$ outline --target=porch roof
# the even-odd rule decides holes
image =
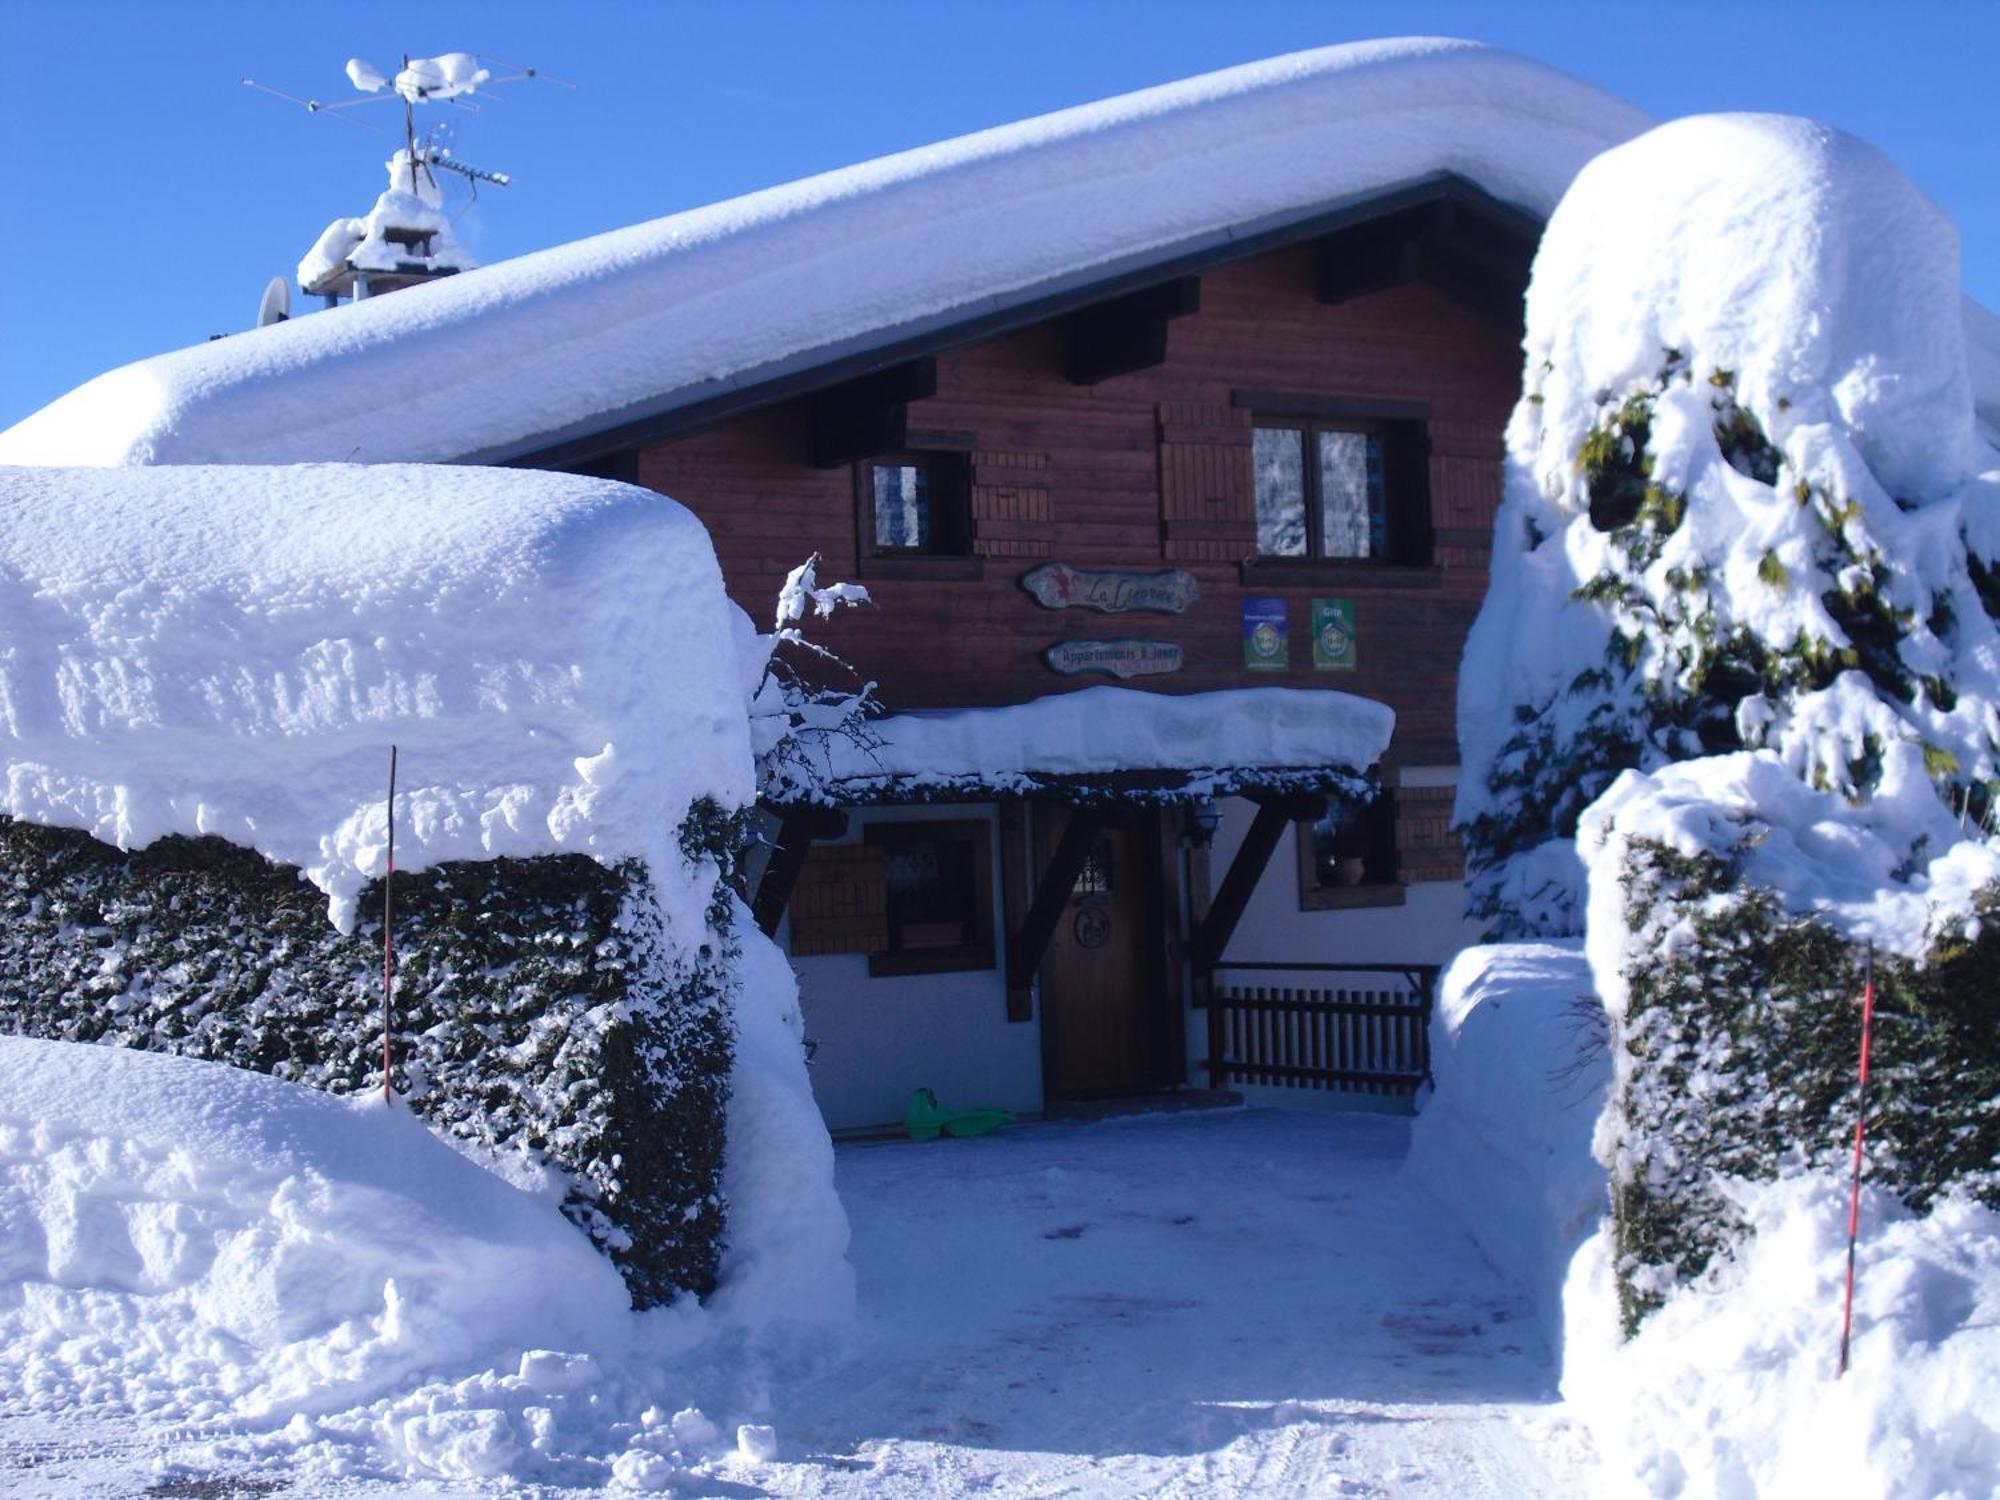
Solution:
[[[873,743],[834,741],[821,753],[819,799],[845,804],[971,800],[1006,795],[1039,795],[1073,803],[1167,803],[1249,792],[1369,794],[1368,772],[1387,748],[1394,726],[1394,711],[1378,702],[1338,691],[1258,687],[1175,695],[1105,684],[1002,707],[910,712],[872,722]]]

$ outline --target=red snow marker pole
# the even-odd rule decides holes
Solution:
[[[394,868],[394,802],[397,761],[397,747],[392,743],[389,761],[389,783],[387,805],[387,870],[384,883],[384,916],[383,920],[384,974],[382,1036],[383,1089],[385,1104],[393,1104],[391,1081],[391,1019],[394,977],[394,963],[392,929],[392,895]]]
[[[1848,1370],[1855,1277],[1855,1263],[1859,1216],[1859,1194],[1862,1172],[1873,1013],[1875,997],[1871,942],[1867,948],[1859,1063],[1859,1094],[1852,1169],[1843,1324],[1837,1379]]]

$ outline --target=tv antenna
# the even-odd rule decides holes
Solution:
[[[476,114],[482,106],[468,97],[504,84],[539,81],[574,90],[575,83],[550,77],[534,67],[513,64],[497,58],[462,51],[415,59],[404,53],[400,70],[390,75],[361,58],[350,58],[344,67],[348,80],[363,97],[330,102],[294,95],[245,76],[241,84],[306,109],[310,113],[339,119],[363,128],[379,130],[383,127],[350,111],[400,99],[403,108],[407,156],[413,185],[420,168],[436,186],[435,170],[449,171],[474,183],[483,181],[506,187],[511,181],[509,174],[479,168],[459,161],[431,135],[420,146],[415,129],[415,112],[418,105],[442,104]]]

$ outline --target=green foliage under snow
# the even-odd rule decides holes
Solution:
[[[719,891],[699,948],[686,952],[667,935],[642,865],[630,861],[608,868],[579,855],[458,863],[394,877],[395,940],[399,963],[392,1041],[397,1092],[435,1127],[496,1155],[519,1155],[555,1176],[566,1211],[619,1266],[640,1308],[713,1288],[724,1227],[720,1184],[731,1049],[729,913]],[[146,1048],[244,1067],[343,1095],[381,1087],[381,884],[361,902],[373,917],[347,936],[327,924],[324,897],[289,869],[216,839],[167,838],[128,855],[79,833],[0,820],[0,1028],[25,1036]],[[683,836],[683,854],[727,869],[742,829],[725,813],[699,805]]]

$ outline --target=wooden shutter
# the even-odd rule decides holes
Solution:
[[[1163,402],[1157,409],[1163,554],[1168,560],[1234,562],[1256,552],[1256,536],[1252,463],[1252,413],[1229,406]]]
[[[881,952],[888,946],[883,849],[864,845],[818,845],[810,851],[801,870],[791,899],[791,953],[795,956]]]
[[[1052,556],[1053,511],[1046,453],[976,450],[972,457],[971,519],[973,552],[983,556],[1037,558]]]

